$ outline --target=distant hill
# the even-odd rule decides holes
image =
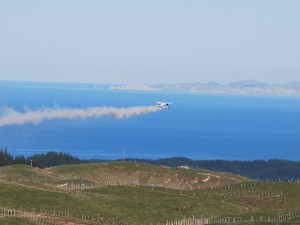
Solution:
[[[271,86],[273,86],[266,83],[256,81],[252,80],[242,80],[244,81],[232,82],[224,86],[235,88],[258,88],[256,87],[265,88]]]
[[[252,80],[243,80],[241,81],[233,82],[226,84],[220,84],[216,82],[212,81],[207,83],[177,83],[179,84],[168,83],[153,85],[140,84],[138,85],[132,84],[128,85],[112,86],[111,89],[116,90],[125,90],[138,91],[142,90],[149,91],[163,91],[186,92],[211,93],[244,94],[269,95],[300,95],[300,81],[296,81],[283,84],[269,84]]]
[[[198,82],[192,83],[165,83],[152,85],[139,83],[140,84],[106,84],[84,83],[62,83],[40,82],[32,82],[10,81],[0,81],[0,87],[18,87],[35,88],[58,89],[78,89],[95,91],[102,90],[107,90],[140,91],[157,91],[180,92],[205,93],[218,94],[235,94],[258,95],[277,95],[296,96],[300,96],[300,81],[294,81],[282,84],[277,83],[273,84],[270,84],[253,80],[243,80],[235,82],[231,82],[227,84],[221,84],[217,82],[213,81],[205,83]]]

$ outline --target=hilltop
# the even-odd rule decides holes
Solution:
[[[226,173],[218,173],[205,170],[198,170],[174,168],[139,163],[119,162],[110,162],[106,163],[95,163],[55,166],[50,168],[41,169],[23,165],[0,166],[0,223],[19,225],[20,224],[156,224],[167,224],[167,221],[177,221],[190,220],[206,223],[238,220],[249,221],[264,220],[268,224],[274,224],[275,220],[289,221],[294,220],[293,224],[299,224],[300,194],[300,185],[296,183],[271,182],[250,180],[242,177]]]
[[[264,180],[283,181],[296,181],[300,180],[300,162],[294,161],[274,159],[268,160],[239,161],[225,160],[194,160],[183,157],[173,157],[171,158],[166,158],[153,160],[147,159],[133,159],[127,158],[126,161],[131,162],[139,162],[144,164],[159,165],[159,166],[163,165],[171,167],[177,167],[184,166],[192,168],[200,168],[207,170],[218,172],[226,172],[240,175],[252,179]],[[36,154],[27,157],[23,156],[13,156],[5,150],[0,149],[0,166],[19,164],[25,164],[30,165],[32,161],[34,167],[45,168],[61,165],[86,163],[90,162],[97,163],[103,162],[103,160],[93,159],[95,160],[82,160],[67,153],[50,151],[46,153]]]
[[[172,158],[167,158],[155,160],[137,159],[127,159],[130,160],[145,163],[156,165],[167,165],[173,167],[178,167],[182,165],[186,165],[192,168],[204,168],[208,170],[223,172],[227,172],[240,175],[246,177],[250,179],[267,180],[280,181],[296,181],[300,180],[300,162],[294,161],[276,159],[264,160],[239,161],[237,160],[194,160],[183,157],[174,157]]]

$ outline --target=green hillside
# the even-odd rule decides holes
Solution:
[[[130,184],[139,184],[143,186],[154,186],[167,187],[175,189],[198,189],[203,186],[207,187],[212,186],[216,187],[246,181],[247,179],[235,175],[224,173],[216,173],[204,170],[194,170],[174,168],[137,163],[119,162],[113,162],[109,163],[87,164],[70,165],[54,167],[49,170],[51,175],[67,178],[79,178],[102,184],[106,182],[110,182],[114,184],[126,183]]]
[[[68,224],[66,223],[80,224],[164,224],[168,221],[183,221],[192,218],[202,218],[206,223],[239,222],[243,224],[273,224],[281,219],[280,224],[300,224],[300,183],[283,183],[252,181],[239,176],[223,173],[216,173],[208,171],[172,168],[135,163],[112,162],[108,163],[69,165],[43,169],[33,168],[23,165],[0,167],[0,224]]]
[[[35,225],[36,223],[28,221],[28,219],[16,218],[1,218],[0,216],[0,224],[11,225]]]

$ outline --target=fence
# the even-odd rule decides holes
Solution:
[[[41,225],[58,225],[64,224],[67,222],[73,222],[75,221],[80,224],[92,224],[96,225],[98,224],[121,225],[129,225],[129,224],[121,222],[112,218],[106,218],[102,217],[98,214],[97,216],[93,215],[82,214],[78,215],[78,214],[75,215],[68,211],[51,210],[47,209],[42,209],[32,208],[27,210],[25,209],[16,209],[0,208],[0,217],[15,218],[21,218],[26,219],[36,224]]]
[[[44,186],[54,188],[77,189],[77,190],[81,189],[104,188],[120,185],[129,186],[139,186],[141,185],[151,187],[158,187],[184,191],[185,190],[203,191],[210,190],[221,190],[244,189],[248,189],[252,187],[266,186],[270,183],[275,183],[272,181],[256,181],[240,183],[226,185],[222,186],[212,185],[187,185],[181,186],[183,185],[166,184],[168,183],[162,184],[158,184],[149,182],[141,184],[138,177],[131,179],[116,179],[104,180],[95,182],[89,181],[91,182],[81,181],[77,179],[72,182],[68,182],[61,184],[62,181],[57,179],[51,178],[32,178],[34,179],[14,178],[8,180],[8,181],[20,183],[26,183]],[[299,183],[299,181],[295,179],[293,183]]]
[[[123,223],[114,219],[115,218],[106,219],[100,216],[92,216],[83,214],[74,216],[68,211],[51,210],[43,209],[38,209],[34,208],[26,210],[27,209],[14,209],[0,208],[0,217],[15,218],[23,218],[29,220],[29,221],[39,225],[52,225],[61,224],[62,221],[75,221],[83,223],[94,224],[117,224],[128,225],[127,223]],[[298,211],[281,212],[276,215],[268,216],[259,216],[255,215],[246,217],[237,216],[216,218],[212,217],[208,218],[202,216],[198,218],[194,216],[190,218],[184,218],[180,220],[168,221],[164,223],[158,223],[161,225],[194,225],[215,224],[238,223],[247,223],[264,222],[268,222],[272,224],[276,222],[288,221],[296,218],[300,218],[300,210]]]

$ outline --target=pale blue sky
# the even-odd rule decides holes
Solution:
[[[120,83],[151,83],[206,82],[211,80],[223,83],[240,80],[252,79],[272,83],[278,82],[282,83],[300,79],[300,0],[294,0],[180,0],[106,0],[0,0],[0,80],[17,80],[73,82]]]

